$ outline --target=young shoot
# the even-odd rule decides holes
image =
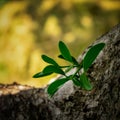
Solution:
[[[71,65],[64,66],[60,65],[53,59],[45,55],[43,55],[41,56],[43,60],[44,61],[49,64],[40,72],[34,75],[33,77],[36,78],[42,77],[50,75],[54,73],[60,74],[64,77],[58,79],[50,84],[47,89],[47,93],[52,97],[60,87],[66,83],[67,81],[72,80],[74,85],[78,86],[86,90],[92,90],[93,86],[91,85],[90,81],[87,76],[86,74],[87,70],[91,67],[92,64],[95,60],[99,54],[102,49],[104,48],[105,44],[106,43],[100,43],[96,44],[89,49],[82,60],[81,63],[78,63],[78,62],[71,54],[69,50],[63,41],[60,41],[58,47],[59,45],[60,55],[58,56],[60,59],[64,59],[64,60],[69,62],[70,64]],[[68,73],[69,71],[74,68],[76,68],[76,70],[73,74],[69,75],[67,75],[67,71]],[[81,68],[83,72],[81,74],[80,72]]]

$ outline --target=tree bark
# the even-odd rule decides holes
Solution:
[[[92,45],[97,43],[102,42],[106,43],[106,45],[97,58],[91,68],[87,71],[88,76],[94,87],[93,90],[89,91],[82,90],[81,88],[77,87],[75,87],[72,83],[72,81],[67,82],[52,98],[49,98],[45,92],[44,92],[46,88],[35,88],[33,87],[20,85],[15,83],[11,85],[0,85],[0,120],[120,120],[120,24],[118,25],[117,25],[107,33],[102,36],[95,41]],[[78,59],[78,61],[80,61],[84,55],[86,53],[87,49],[86,50]],[[69,74],[73,73],[71,71]]]

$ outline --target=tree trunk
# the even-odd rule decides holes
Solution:
[[[106,44],[105,48],[103,49],[92,66],[87,73],[94,87],[92,91],[87,91],[83,90],[80,88],[73,86],[72,81],[67,82],[54,96],[53,98],[49,98],[45,92],[44,93],[45,87],[44,89],[40,88],[40,89],[32,87],[20,85],[15,83],[11,85],[0,85],[0,120],[120,120],[120,24],[116,26],[112,29],[112,30],[105,34],[101,37],[97,39],[94,43],[105,42]],[[84,54],[79,57],[78,61],[79,62]]]

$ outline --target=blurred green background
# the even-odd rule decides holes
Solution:
[[[120,22],[120,1],[110,0],[0,0],[0,83],[11,83],[16,82],[29,85],[38,87],[42,87],[46,85],[51,78],[55,76],[46,77],[41,79],[36,79],[32,78],[33,74],[40,71],[44,68],[46,64],[42,61],[40,55],[45,54],[55,59],[60,65],[65,63],[57,58],[58,52],[58,44],[59,40],[63,40],[67,45],[70,49],[74,57],[78,57],[79,54],[98,37]]]

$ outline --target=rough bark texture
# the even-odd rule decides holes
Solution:
[[[40,89],[27,86],[17,85],[19,84],[5,85],[0,85],[0,120],[120,120],[120,25],[117,25],[110,31],[101,37],[96,40],[95,43],[104,42],[107,44],[96,60],[88,72],[89,79],[90,79],[94,87],[95,88],[91,91],[85,91],[80,89],[80,88],[73,86],[72,82],[71,81],[67,83],[56,93],[54,97],[50,99],[44,91],[44,89]],[[79,62],[82,58],[84,54],[79,57]]]

